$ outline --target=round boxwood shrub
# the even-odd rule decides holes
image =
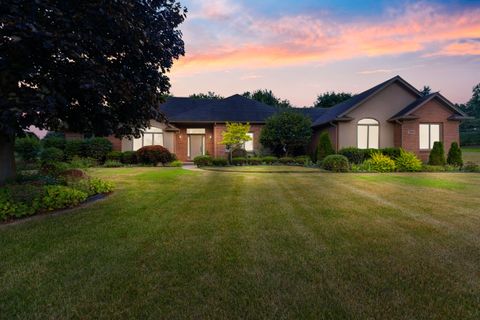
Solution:
[[[382,172],[391,172],[395,171],[396,168],[395,161],[393,160],[389,157],[379,152],[377,152],[372,154],[370,159],[369,159],[364,162],[364,166],[369,170],[367,171]]]
[[[395,164],[398,171],[403,172],[414,172],[421,171],[422,169],[422,164],[421,160],[417,158],[417,157],[414,153],[405,151],[402,149],[399,156],[395,158]]]
[[[212,159],[210,156],[206,155],[203,155],[195,157],[193,161],[196,166],[197,164],[197,167],[206,166],[211,166],[212,164]]]
[[[311,164],[311,160],[309,156],[305,155],[301,156],[298,156],[294,158],[295,164],[302,165],[309,165]]]
[[[227,166],[228,164],[228,163],[227,159],[223,158],[213,158],[212,161],[212,165],[215,166]]]
[[[283,157],[277,160],[282,164],[295,164],[295,159],[292,157]]]
[[[461,167],[463,165],[462,152],[457,142],[452,142],[451,146],[448,153],[447,159],[447,163],[450,165],[457,166]]]
[[[163,165],[172,161],[175,160],[169,150],[162,146],[158,145],[154,145],[152,146],[145,146],[137,150],[137,157],[139,162],[143,164],[150,164],[156,166],[159,162]]]
[[[322,167],[323,169],[335,172],[348,172],[349,170],[349,163],[348,159],[344,156],[342,155],[336,154],[334,155],[329,155],[324,158],[322,162]]]
[[[41,155],[40,153],[40,158],[43,163],[58,162],[62,161],[64,157],[64,153],[61,149],[54,147],[50,147],[42,150]]]
[[[118,151],[112,151],[108,153],[107,152],[106,158],[107,162],[109,160],[115,161],[119,161],[119,163],[122,159],[122,152]]]
[[[442,166],[446,164],[445,154],[444,150],[443,143],[439,141],[435,142],[429,156],[429,159],[428,164],[431,165],[442,165]]]
[[[137,162],[137,155],[136,151],[125,151],[124,153],[123,151],[121,158],[121,162],[125,164],[136,164]]]
[[[262,158],[258,157],[250,157],[252,158],[248,158],[247,161],[249,165],[258,165],[262,164]]]
[[[262,157],[262,163],[264,163],[268,165],[274,164],[274,163],[278,162],[278,158],[274,156],[264,156],[266,157]]]
[[[234,157],[236,158],[232,158],[231,163],[232,161],[232,165],[237,165],[235,166],[244,165],[247,163],[247,158],[243,157]]]

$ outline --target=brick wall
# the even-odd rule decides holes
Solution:
[[[188,157],[188,141],[187,128],[205,128],[205,152],[211,155],[215,154],[214,153],[213,132],[213,124],[174,124],[180,130],[175,133],[175,150],[177,158],[182,161],[189,161],[193,160]]]
[[[452,121],[447,119],[452,115],[452,111],[445,107],[435,100],[431,100],[413,113],[420,118],[419,119],[403,122],[401,129],[401,144],[404,149],[416,153],[423,161],[427,161],[430,151],[426,150],[420,150],[419,145],[419,125],[422,123],[436,123],[440,124],[441,130],[440,134],[445,148],[445,153],[449,150],[451,143],[455,141],[455,142],[459,143],[459,121]]]
[[[112,135],[111,135],[106,138],[112,143],[112,150],[115,151],[122,151],[122,140]]]

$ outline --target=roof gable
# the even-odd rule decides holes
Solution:
[[[351,98],[328,109],[328,111],[315,120],[312,127],[318,126],[334,121],[342,121],[343,118],[347,119],[346,114],[358,107],[365,102],[387,87],[395,83],[397,83],[416,96],[420,97],[420,92],[398,75],[371,88],[361,93],[356,95]]]

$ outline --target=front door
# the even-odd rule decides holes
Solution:
[[[204,155],[205,149],[204,142],[205,144],[205,135],[197,134],[190,134],[192,135],[188,135],[189,143],[189,159],[193,159],[197,156]]]

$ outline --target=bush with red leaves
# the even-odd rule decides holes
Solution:
[[[138,162],[144,164],[149,164],[156,165],[160,163],[164,165],[171,162],[175,160],[175,155],[169,152],[169,150],[159,145],[154,145],[152,146],[146,146],[141,148],[137,150],[137,154]]]

